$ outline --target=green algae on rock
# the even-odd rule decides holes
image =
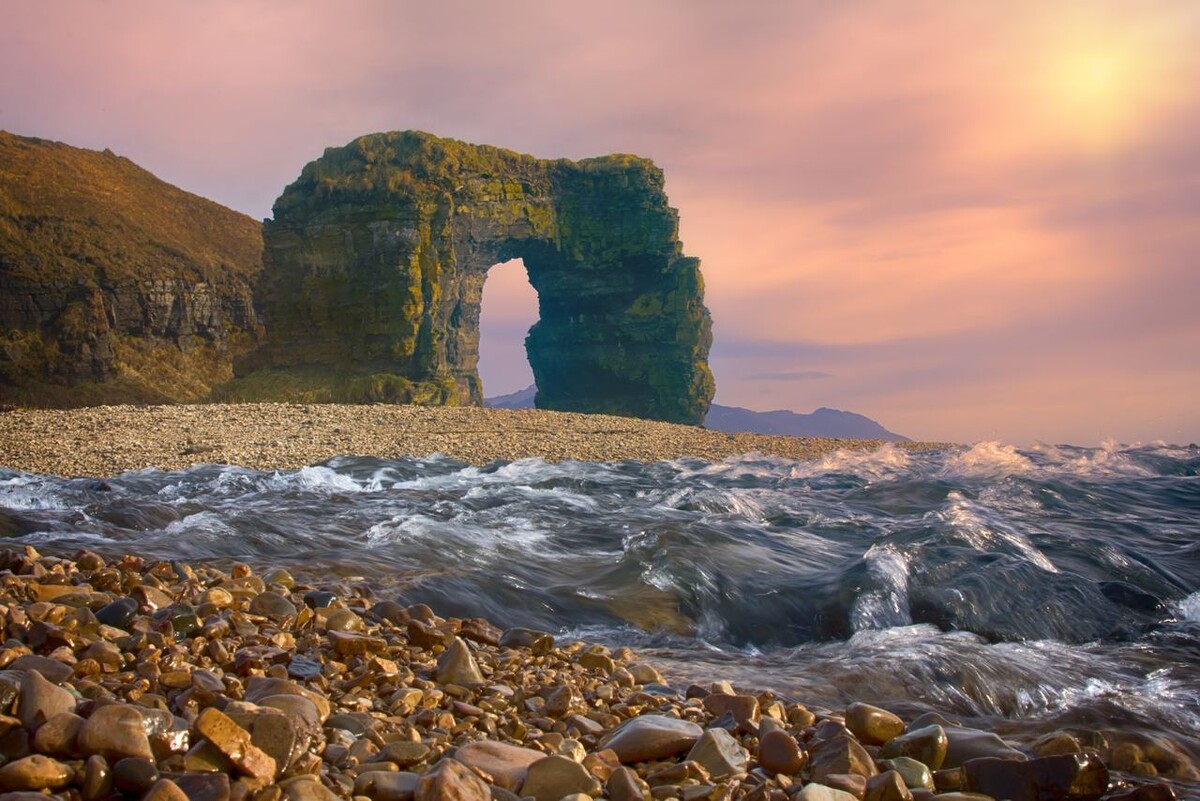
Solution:
[[[668,206],[661,170],[645,159],[623,154],[579,161],[543,160],[494,147],[476,146],[410,131],[367,135],[312,161],[276,201],[273,218],[264,225],[264,267],[258,293],[269,331],[266,345],[235,363],[236,379],[221,390],[224,399],[482,404],[483,392],[477,372],[480,306],[486,273],[494,264],[521,257],[539,299],[539,317],[525,343],[538,388],[538,408],[605,413],[700,424],[715,390],[707,359],[712,333],[697,259],[682,254],[676,211]]]

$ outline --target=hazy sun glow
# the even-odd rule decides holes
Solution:
[[[1153,48],[1153,37],[1135,29],[1124,31],[1078,31],[1054,37],[1045,44],[1046,52],[1030,72],[1035,113],[1044,133],[1064,144],[1100,151],[1125,144],[1148,125],[1174,90],[1170,84],[1168,64]]]

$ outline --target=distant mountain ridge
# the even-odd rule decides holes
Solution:
[[[733,433],[744,432],[787,436],[862,439],[878,439],[897,442],[912,441],[907,437],[891,432],[875,421],[861,414],[822,407],[809,414],[802,414],[787,410],[778,410],[762,412],[742,408],[712,404],[704,424],[709,429]],[[535,385],[515,392],[485,399],[484,405],[492,408],[515,409],[534,408]]]

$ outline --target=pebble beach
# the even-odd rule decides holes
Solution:
[[[933,713],[909,722],[882,708],[856,703],[835,711],[721,682],[671,688],[658,670],[627,648],[608,649],[528,629],[502,630],[485,620],[444,618],[428,607],[374,597],[360,586],[308,584],[280,568],[259,574],[239,562],[226,568],[146,561],[132,554],[113,561],[84,550],[68,560],[25,549],[0,551],[0,622],[6,637],[0,654],[0,800],[133,798],[161,801],[376,799],[380,801],[474,801],[701,800],[844,801],[1035,799],[1173,799],[1171,787],[1159,782],[1110,793],[1110,774],[1101,756],[1066,734],[1044,738],[1029,755],[987,732],[964,728]]]
[[[106,476],[151,466],[170,471],[204,463],[232,464],[260,470],[296,469],[340,455],[366,455],[389,458],[441,453],[472,464],[537,457],[547,460],[614,461],[629,459],[652,461],[690,456],[713,460],[754,451],[794,459],[813,459],[840,449],[872,450],[883,444],[877,440],[822,439],[723,433],[696,427],[622,417],[528,410],[380,405],[213,404],[205,405],[92,407],[70,410],[15,409],[0,414],[0,466],[53,475]],[[907,442],[899,447],[920,450],[945,446]]]

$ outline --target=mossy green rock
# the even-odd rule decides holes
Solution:
[[[252,287],[262,263],[261,227],[257,221],[165,183],[126,158],[0,131],[0,402],[42,406],[77,406],[103,403],[193,401],[206,399],[213,387],[231,379],[233,356],[256,345],[263,332],[253,304]]]
[[[222,393],[231,400],[325,400],[480,404],[484,395],[477,373],[480,305],[487,269],[498,263],[521,257],[539,298],[540,318],[525,343],[538,386],[538,408],[616,414],[691,423],[702,422],[715,388],[707,363],[712,331],[697,259],[682,255],[676,211],[668,206],[661,170],[648,160],[622,154],[580,161],[544,160],[493,147],[471,145],[414,131],[366,135],[311,162],[275,202],[274,219],[264,225],[264,268],[257,297],[267,318],[268,344],[234,364],[238,377]]]

